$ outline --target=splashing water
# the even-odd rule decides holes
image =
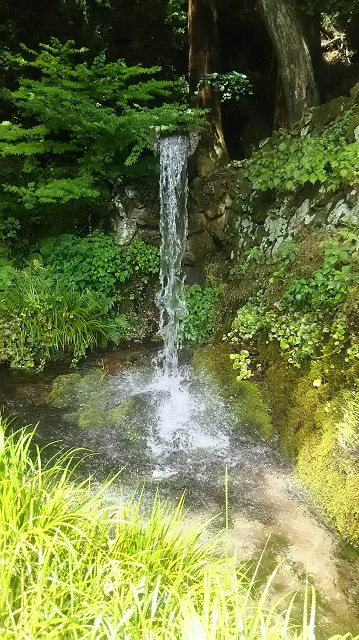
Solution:
[[[178,374],[178,361],[179,327],[180,319],[187,313],[183,290],[183,277],[181,273],[181,264],[185,250],[187,234],[187,172],[188,138],[183,135],[168,136],[159,140],[160,160],[160,200],[161,204],[160,221],[160,228],[162,239],[160,251],[160,280],[161,288],[156,298],[156,302],[160,312],[159,331],[163,338],[164,345],[156,360],[156,368],[157,376],[165,378],[176,378]]]

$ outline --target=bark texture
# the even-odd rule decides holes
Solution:
[[[198,82],[207,74],[219,71],[219,49],[218,18],[215,0],[189,0],[188,7],[189,68],[189,82],[190,92],[192,96],[196,93]],[[228,156],[223,134],[221,111],[219,96],[210,85],[206,85],[195,98],[195,107],[207,109],[208,128],[202,133],[198,154],[198,171],[200,175],[208,175],[218,163],[228,159]]]
[[[307,109],[319,104],[319,96],[314,74],[311,57],[303,27],[296,13],[295,5],[293,0],[258,0],[258,5],[273,45],[277,59],[279,72],[287,106],[288,124],[291,125],[300,120]]]

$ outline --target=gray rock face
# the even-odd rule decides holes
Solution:
[[[214,253],[216,249],[215,245],[207,230],[202,233],[190,236],[187,241],[186,250],[184,258],[184,264],[189,265],[193,265],[197,263],[200,263],[203,258]]]
[[[119,245],[126,245],[130,243],[136,235],[137,229],[137,225],[135,221],[130,219],[126,217],[119,217],[115,218],[112,218],[112,224],[114,233],[115,232],[117,237],[117,241]]]

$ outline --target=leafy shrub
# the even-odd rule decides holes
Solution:
[[[289,271],[282,268],[277,259],[273,261],[274,269],[271,284],[278,278],[283,286],[277,287],[278,298],[272,301],[268,289],[259,291],[255,297],[240,308],[232,324],[232,330],[228,335],[235,350],[238,346],[255,345],[255,341],[261,336],[268,342],[274,341],[278,343],[283,357],[297,368],[309,361],[316,365],[317,377],[314,382],[317,386],[335,367],[333,361],[338,355],[346,362],[355,362],[359,357],[359,327],[357,321],[357,309],[353,302],[356,298],[358,274],[357,236],[351,232],[342,231],[336,238],[323,243],[324,253],[322,266],[314,270],[311,276],[306,278],[294,278]],[[244,375],[250,362],[243,357],[243,351],[232,354],[235,368],[239,368]],[[284,256],[284,265],[288,265]]]
[[[172,96],[177,90],[177,83],[156,78],[160,67],[145,68],[140,65],[127,66],[122,59],[109,63],[103,54],[89,62],[85,62],[86,48],[76,49],[72,41],[62,44],[55,38],[48,44],[42,44],[39,51],[32,51],[23,46],[23,54],[8,57],[11,63],[23,68],[19,89],[8,93],[12,109],[17,108],[12,120],[0,123],[0,154],[6,161],[6,173],[0,189],[1,200],[6,201],[8,210],[20,212],[24,216],[28,210],[36,210],[36,216],[52,217],[54,205],[67,205],[76,202],[84,203],[82,215],[87,216],[89,207],[102,206],[104,201],[110,199],[112,189],[119,177],[133,173],[132,166],[145,151],[152,157],[152,174],[156,166],[150,132],[151,127],[170,132],[187,130],[192,123],[200,126],[201,116],[186,105],[175,103]],[[148,161],[142,172],[143,177],[149,174]]]
[[[185,293],[185,300],[187,309],[187,313],[181,321],[180,330],[180,334],[181,340],[198,344],[204,343],[213,333],[215,325],[216,311],[216,305],[218,298],[218,293],[217,289],[210,287],[204,288],[197,284],[189,286],[185,285],[184,289]]]
[[[263,191],[269,189],[290,190],[299,185],[321,183],[325,183],[326,190],[333,190],[344,184],[351,185],[358,182],[359,170],[359,142],[349,142],[347,133],[350,121],[353,116],[352,110],[348,110],[344,115],[323,131],[315,131],[311,134],[304,134],[299,130],[281,131],[254,154],[248,162],[248,168],[247,175],[252,182],[255,189]]]
[[[96,231],[86,237],[82,238],[69,234],[64,234],[54,241],[46,239],[39,243],[39,249],[44,255],[45,262],[50,268],[50,276],[61,285],[73,287],[75,291],[83,291],[88,289],[104,299],[110,306],[125,300],[134,300],[139,305],[153,276],[159,272],[159,257],[158,248],[141,241],[136,241],[127,247],[122,247],[117,244],[115,234],[106,234]]]
[[[251,83],[246,74],[240,73],[237,71],[229,71],[231,72],[221,73],[215,72],[207,74],[198,82],[197,93],[206,85],[210,85],[219,93],[221,101],[233,100],[236,101],[243,101],[244,96],[253,94],[253,88]]]
[[[75,291],[69,285],[55,284],[48,280],[39,272],[35,275],[24,271],[17,272],[13,283],[0,294],[0,361],[7,362],[16,367],[35,367],[41,368],[51,359],[57,356],[71,355],[74,362],[84,355],[87,349],[99,344],[104,346],[108,341],[118,342],[126,327],[125,317],[110,319],[107,314],[108,309],[103,300],[87,289],[80,293]]]

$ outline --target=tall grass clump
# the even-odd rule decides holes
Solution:
[[[87,290],[80,292],[47,279],[41,272],[31,273],[19,270],[10,285],[0,292],[0,361],[7,362],[16,367],[37,367],[41,369],[48,360],[61,356],[68,355],[75,361],[85,354],[86,350],[99,344],[104,345],[109,341],[118,342],[126,326],[126,322],[123,316],[112,319],[107,315],[108,309],[105,302],[95,294]]]
[[[202,525],[183,526],[183,503],[172,509],[156,498],[150,516],[144,517],[140,499],[136,498],[111,504],[105,500],[103,490],[94,494],[90,481],[76,481],[76,468],[71,454],[62,455],[44,465],[41,452],[34,444],[34,432],[22,431],[6,436],[0,427],[0,638],[75,640],[202,640],[276,640],[288,638],[314,639],[314,617],[306,603],[302,627],[294,627],[290,619],[292,602],[283,599],[271,604],[268,598],[270,581],[261,593],[256,595],[246,571],[236,568],[234,558],[228,558],[216,540],[204,541]]]

